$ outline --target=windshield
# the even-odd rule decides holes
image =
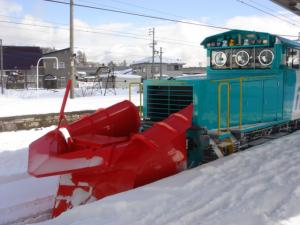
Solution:
[[[236,49],[227,49],[213,50],[211,53],[211,68],[214,69],[267,69],[271,68],[272,63],[274,60],[274,53],[272,48],[240,48]]]

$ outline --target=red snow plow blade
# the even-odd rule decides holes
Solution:
[[[56,217],[66,210],[113,194],[131,189],[177,173],[186,168],[186,143],[185,132],[191,125],[193,109],[192,104],[177,113],[172,114],[165,120],[156,124],[142,133],[138,132],[140,121],[137,108],[130,101],[124,101],[106,109],[101,110],[63,127],[59,127],[32,143],[29,147],[29,155],[28,172],[35,177],[40,177],[56,175],[61,175],[58,189],[53,210],[53,216]]]

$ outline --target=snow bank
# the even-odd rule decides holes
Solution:
[[[40,224],[47,225],[82,225],[109,224],[114,225],[119,224],[144,225],[165,225],[169,224],[176,225],[199,225],[222,225],[226,224],[235,225],[261,225],[265,224],[284,225],[300,225],[300,151],[300,131],[293,134],[251,149],[213,162],[137,189],[109,197],[87,205],[78,207],[61,215],[57,218]]]
[[[54,90],[7,90],[6,91],[4,96],[0,95],[0,102],[1,108],[0,113],[0,117],[3,117],[19,115],[40,114],[51,113],[55,113],[59,112],[61,106],[64,93],[64,89]],[[71,111],[88,110],[95,110],[99,108],[105,108],[124,100],[129,100],[129,93],[128,89],[116,89],[117,96],[112,94],[113,93],[109,93],[105,96],[99,94],[101,93],[93,91],[94,96],[79,97],[83,95],[88,95],[87,91],[83,89],[77,89],[77,97],[73,99],[68,99],[65,111],[67,112]],[[132,100],[135,104],[139,104],[139,96],[134,90],[132,93]],[[104,88],[102,91],[104,92]]]
[[[0,212],[0,224],[11,224],[12,222],[19,221],[22,225],[22,218],[32,217],[43,214],[43,217],[37,219],[37,220],[49,218],[51,207],[52,209],[54,196],[58,185],[58,177],[47,177],[49,178],[38,179],[31,177],[27,174],[28,152],[28,145],[33,141],[54,128],[54,127],[40,129],[14,132],[6,132],[0,133]]]

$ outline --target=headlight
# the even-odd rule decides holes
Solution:
[[[242,51],[237,52],[235,59],[235,60],[237,64],[237,65],[241,66],[245,66],[249,63],[250,57],[248,53],[249,52],[243,51],[245,50],[240,50]]]
[[[217,52],[215,55],[214,59],[215,63],[218,67],[221,67],[225,65],[227,61],[227,57],[225,53],[223,52]]]
[[[261,65],[266,66],[268,66],[273,62],[274,58],[274,54],[271,50],[267,49],[263,50],[262,50],[258,56],[258,59]]]

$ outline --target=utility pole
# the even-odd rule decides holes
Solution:
[[[1,69],[0,67],[1,71],[1,93],[3,96],[4,92],[4,88],[3,73],[3,42],[1,38],[0,40],[0,59]]]
[[[154,74],[154,65],[155,55],[157,51],[155,50],[155,46],[157,43],[155,40],[155,28],[151,28],[153,29],[149,30],[149,35],[152,35],[152,42],[150,46],[152,47],[152,57],[151,72],[151,78],[153,78]],[[146,79],[148,78],[147,76]]]
[[[72,99],[74,98],[74,94],[75,78],[75,63],[74,46],[74,0],[70,0],[70,76],[69,78],[72,82],[71,81],[70,97]]]
[[[162,47],[160,47],[160,78],[159,79],[163,78],[162,77],[162,53],[163,55]]]

